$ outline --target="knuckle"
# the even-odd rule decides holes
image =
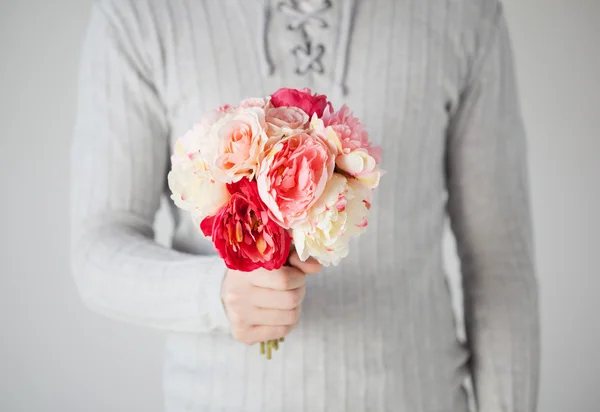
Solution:
[[[289,289],[291,285],[291,279],[289,275],[288,275],[284,272],[282,272],[278,279],[277,285],[283,290]]]
[[[316,274],[320,272],[321,270],[321,265],[311,264],[307,266],[309,267],[308,268],[307,273],[312,274]]]
[[[241,300],[241,295],[235,292],[231,291],[226,293],[223,297],[224,302],[228,305],[231,306],[239,304]]]
[[[292,309],[289,313],[289,319],[290,325],[292,325],[298,323],[300,316],[300,312],[299,308],[294,308],[296,309]]]
[[[295,304],[294,308],[299,308],[303,301],[304,297],[304,288],[300,288],[296,290],[295,291],[295,295],[294,304]]]
[[[294,253],[295,254],[291,254],[289,258],[289,262],[291,263],[292,267],[295,267],[302,263],[300,259],[299,259],[298,255]]]
[[[269,330],[268,337],[266,340],[274,339],[278,339],[285,336],[286,334],[286,330],[287,326],[276,326],[278,327],[273,327]]]
[[[297,291],[291,291],[286,293],[285,298],[285,304],[287,309],[293,309],[297,307],[299,305],[300,301],[300,297]]]
[[[242,314],[236,310],[232,310],[230,311],[229,312],[229,320],[232,325],[232,326],[236,327],[240,326],[244,323],[243,321]]]
[[[238,327],[232,328],[231,334],[234,339],[242,343],[249,345],[253,345],[256,341],[252,335],[247,327]]]
[[[256,343],[253,339],[249,338],[244,338],[241,342],[249,346],[250,346]]]
[[[231,333],[232,333],[232,337],[237,340],[245,343],[245,340],[247,340],[247,337],[244,329],[242,328],[232,328]]]

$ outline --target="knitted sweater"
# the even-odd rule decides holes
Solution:
[[[94,310],[112,317],[165,330],[167,339],[164,373],[165,407],[167,411],[349,411],[462,412],[468,410],[462,383],[471,372],[481,412],[531,412],[536,408],[539,344],[536,279],[534,273],[527,184],[526,149],[517,96],[510,44],[501,7],[496,0],[305,0],[289,1],[227,0],[105,0],[95,3],[83,51],[79,83],[79,109],[72,155],[72,256],[74,276],[83,301]],[[264,96],[280,87],[307,87],[329,96],[336,108],[346,102],[366,126],[374,142],[384,148],[382,166],[387,172],[375,194],[367,233],[353,243],[347,259],[309,278],[300,322],[271,361],[231,337],[219,294],[226,267],[186,214],[172,208],[175,225],[171,248],[160,247],[153,238],[153,221],[166,187],[170,151],[175,139],[187,131],[203,112],[250,96]],[[456,236],[463,278],[467,345],[458,341],[442,259],[442,236],[447,215]]]

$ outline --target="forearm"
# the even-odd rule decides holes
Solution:
[[[480,174],[474,173],[462,179],[461,187],[454,185],[449,206],[453,228],[457,238],[462,271],[467,335],[471,356],[471,369],[480,412],[532,412],[536,410],[539,369],[539,334],[538,289],[535,271],[527,188],[515,182],[523,179],[518,169],[490,175],[482,169]]]
[[[466,326],[471,355],[471,368],[480,412],[531,412],[536,410],[540,355],[537,283],[531,267],[527,263],[488,271],[483,275],[480,269],[463,267],[464,276],[473,279],[464,285]],[[479,276],[470,275],[473,270],[479,270]]]
[[[152,229],[143,222],[126,213],[109,213],[101,217],[87,220],[74,235],[72,250],[73,271],[80,294],[84,302],[93,310],[111,317],[141,325],[176,331],[195,332],[228,331],[228,324],[220,300],[220,287],[226,269],[219,256],[194,256],[163,248],[152,240]]]

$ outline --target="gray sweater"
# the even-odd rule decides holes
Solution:
[[[519,109],[510,46],[502,10],[497,0],[348,0],[341,1],[175,0],[108,0],[95,3],[82,55],[78,117],[72,155],[73,270],[80,294],[87,305],[108,316],[167,331],[164,383],[166,411],[347,411],[464,412],[467,408],[462,383],[471,372],[481,412],[529,412],[535,410],[538,380],[539,348],[537,293],[530,226],[525,140]],[[384,147],[383,167],[387,171],[376,194],[367,232],[352,245],[349,258],[309,280],[300,324],[270,362],[259,356],[257,348],[233,341],[218,294],[226,267],[186,214],[172,208],[175,225],[171,249],[154,243],[152,224],[166,187],[170,147],[205,111],[252,96],[264,96],[280,87],[310,87],[330,96],[336,108],[346,102],[366,125],[375,143]],[[468,345],[458,342],[442,260],[442,237],[446,215],[450,218],[461,260]]]

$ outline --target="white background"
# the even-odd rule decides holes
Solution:
[[[78,299],[67,265],[68,179],[68,152],[75,109],[75,77],[81,43],[91,1],[0,0],[0,185],[2,192],[0,213],[0,410],[8,412],[29,411],[160,411],[162,406],[161,384],[162,338],[157,333],[108,320],[85,310]],[[514,0],[506,2],[506,11],[513,36],[523,108],[529,139],[530,169],[538,270],[541,288],[543,357],[540,412],[590,412],[600,410],[600,272],[598,268],[600,215],[600,0]],[[456,259],[450,254],[450,269],[455,272]]]

